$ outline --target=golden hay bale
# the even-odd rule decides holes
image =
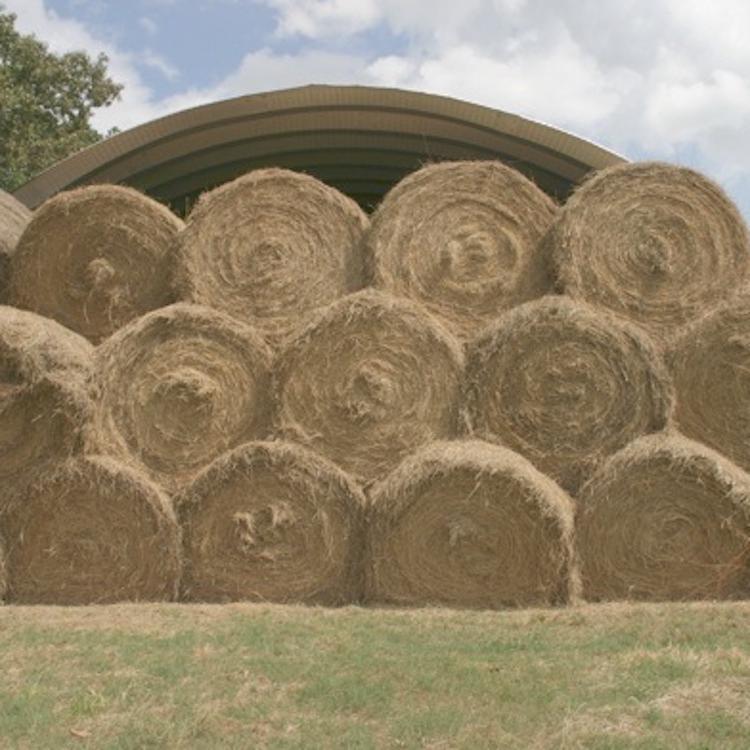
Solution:
[[[0,533],[5,541],[9,601],[16,603],[61,604],[65,605],[119,602],[172,600],[176,597],[181,567],[179,527],[168,499],[158,488],[139,473],[107,458],[87,457],[63,462],[40,474],[34,481],[3,501],[0,511]]]
[[[582,185],[563,208],[544,243],[552,255],[557,271],[559,289],[576,298],[609,308],[637,322],[661,339],[669,339],[685,324],[698,317],[750,278],[750,243],[746,227],[737,209],[718,185],[690,169],[659,163],[620,164],[601,171]]]
[[[507,449],[479,441],[433,442],[405,460],[395,471],[372,488],[366,571],[368,601],[412,605],[438,604],[484,608],[557,604],[576,596],[578,581],[573,549],[573,502],[556,484],[536,470],[526,459]]]
[[[165,207],[133,189],[112,185],[95,185],[61,193],[49,200],[36,210],[11,259],[10,299],[13,304],[53,318],[97,343],[133,318],[172,301],[173,244],[183,222]]]
[[[385,474],[416,447],[431,440],[456,436],[458,424],[459,389],[463,366],[463,353],[454,338],[421,308],[406,300],[368,289],[335,302],[290,344],[280,357],[274,372],[277,426],[279,435],[310,446],[361,480],[373,480]]]
[[[362,576],[361,561],[362,538],[361,519],[364,499],[356,484],[334,465],[299,446],[282,442],[256,442],[244,444],[216,460],[177,498],[178,512],[183,526],[186,563],[183,591],[186,598],[195,601],[259,600],[263,601],[344,604],[356,601],[361,597]]]
[[[55,322],[32,313],[0,305],[0,493],[4,492],[26,473],[43,469],[45,464],[69,456],[81,447],[81,432],[92,411],[86,383],[92,366],[93,348],[89,342]]]
[[[180,285],[185,299],[217,308],[256,325],[274,343],[279,343],[313,311],[362,286],[361,238],[369,220],[355,202],[311,176],[280,169],[263,169],[251,172],[202,196],[190,215],[185,230],[180,237]]]
[[[553,201],[519,172],[497,161],[434,163],[408,176],[392,189],[374,215],[367,243],[375,286],[420,302],[458,336],[468,338],[505,310],[550,291],[552,281],[548,261],[537,246],[554,218],[557,208]]]
[[[602,459],[642,434],[657,431],[667,424],[673,404],[673,389],[661,358],[646,336],[634,326],[614,316],[559,296],[550,296],[513,309],[468,346],[465,391],[466,417],[470,433],[505,445],[518,452],[568,490],[575,491]]]
[[[750,470],[750,416],[747,412],[750,401],[750,296],[745,294],[696,322],[674,344],[668,356],[677,395],[675,420],[682,433],[719,451],[746,470]]]
[[[20,237],[31,217],[29,209],[5,191],[0,190],[0,304],[4,303],[6,299],[10,259]]]
[[[264,437],[269,426],[270,350],[253,328],[219,312],[200,306],[178,303],[149,313],[120,330],[98,348],[95,357],[95,388],[98,396],[88,442],[91,451],[111,455],[123,461],[135,461],[166,489],[172,491],[191,479],[207,464],[229,448],[251,439]]]
[[[577,537],[582,566],[584,597],[593,600],[630,599],[663,600],[744,598],[750,596],[750,477],[711,449],[675,434],[662,434],[641,438],[610,458],[582,489],[578,502]]]

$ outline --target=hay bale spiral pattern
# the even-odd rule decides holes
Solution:
[[[308,445],[360,479],[372,480],[382,476],[419,445],[436,439],[453,437],[457,431],[459,390],[464,358],[456,340],[417,305],[371,290],[365,290],[334,303],[282,353],[275,369],[276,428],[283,437]]]
[[[82,431],[92,412],[87,386],[92,364],[93,348],[88,341],[53,321],[32,313],[0,305],[0,494],[8,491],[25,473],[42,471],[46,464],[65,458],[80,449]]]
[[[666,368],[656,350],[641,331],[623,320],[562,297],[550,296],[511,310],[468,347],[465,389],[465,406],[469,430],[480,437],[503,444],[530,459],[534,465],[570,491],[575,491],[602,459],[640,435],[659,430],[667,424],[673,404],[673,391]]]
[[[31,212],[13,196],[0,189],[0,304],[4,304],[6,300],[10,260],[20,237],[31,218]]]
[[[519,455],[501,447],[478,441],[432,443],[404,461],[392,474],[372,488],[367,595],[369,601],[414,605],[441,604],[466,607],[494,607],[559,604],[569,600],[578,591],[573,549],[573,502],[562,490]]]
[[[263,437],[269,427],[270,351],[259,335],[251,327],[218,312],[201,306],[178,303],[152,312],[123,328],[98,348],[94,383],[98,398],[88,442],[91,450],[114,456],[124,461],[135,461],[169,491],[177,489],[221,453],[242,442]]]
[[[575,298],[606,307],[634,320],[660,339],[669,340],[683,326],[723,300],[750,278],[750,243],[746,226],[736,207],[716,184],[692,170],[660,163],[622,164],[600,171],[577,190],[561,211],[545,242],[553,254],[560,290]]]
[[[677,394],[675,420],[680,430],[688,437],[699,441],[722,453],[746,470],[750,470],[750,369],[750,297],[746,294],[700,320],[688,329],[675,343],[668,357]]]
[[[459,337],[470,337],[506,309],[550,291],[552,280],[548,260],[537,246],[557,213],[554,202],[519,172],[498,162],[450,162],[430,165],[408,176],[390,191],[374,215],[368,238],[368,255],[375,286],[411,298],[424,305]]]
[[[176,499],[185,534],[186,568],[183,588],[186,599],[194,601],[221,601],[250,600],[328,604],[349,604],[361,598],[361,520],[364,498],[356,485],[334,465],[299,446],[282,442],[244,444],[216,460]]]
[[[75,605],[127,601],[159,601],[176,599],[181,565],[179,527],[168,499],[141,475],[112,460],[99,457],[70,459],[46,471],[10,498],[5,498],[0,508],[0,534],[5,540],[9,601],[14,603]]]
[[[36,210],[13,255],[11,263],[10,301],[16,306],[34,311],[54,319],[96,343],[139,315],[173,301],[173,242],[183,223],[165,207],[133,189],[112,185],[94,185],[58,194]]]
[[[750,478],[720,455],[700,444],[677,435],[655,435],[639,439],[612,457],[582,489],[578,502],[577,536],[582,565],[584,596],[592,600],[626,599],[663,600],[746,598],[750,593]]]
[[[189,217],[185,231],[180,236],[180,285],[185,299],[217,308],[255,325],[268,336],[270,342],[278,344],[317,309],[362,286],[361,238],[369,220],[354,201],[312,177],[282,169],[263,169],[254,171],[203,195]]]

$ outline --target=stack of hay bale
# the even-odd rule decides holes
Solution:
[[[717,186],[691,170],[657,163],[613,167],[589,178],[561,208],[521,174],[497,162],[465,162],[428,165],[396,185],[370,219],[351,200],[311,177],[278,169],[255,171],[203,195],[185,224],[162,206],[127,187],[90,186],[59,194],[30,215],[7,195],[0,202],[0,324],[0,596],[11,602],[82,603],[130,600],[261,601],[495,607],[564,604],[575,600],[733,598],[750,595],[750,362],[750,240],[739,213]]]

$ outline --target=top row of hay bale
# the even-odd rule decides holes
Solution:
[[[740,214],[716,184],[689,169],[655,163],[621,165],[604,170],[583,184],[562,209],[518,172],[497,162],[452,162],[429,165],[405,178],[391,191],[369,220],[353,201],[311,177],[279,169],[257,170],[203,195],[185,225],[162,206],[133,190],[112,186],[93,186],[59,194],[37,210],[10,256],[10,303],[49,316],[98,343],[134,317],[180,299],[216,308],[256,326],[273,346],[285,341],[318,309],[367,284],[419,302],[462,341],[473,337],[506,310],[554,290],[610,310],[639,324],[661,341],[669,341],[687,325],[747,283],[750,277],[750,241]]]

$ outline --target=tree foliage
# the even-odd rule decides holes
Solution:
[[[90,118],[94,109],[110,104],[118,98],[122,87],[107,76],[107,56],[102,54],[94,61],[85,52],[74,52],[58,55],[50,52],[47,46],[32,36],[20,34],[15,28],[16,15],[4,12],[0,5],[0,188],[12,191],[45,167],[101,139],[102,135],[91,126]]]

